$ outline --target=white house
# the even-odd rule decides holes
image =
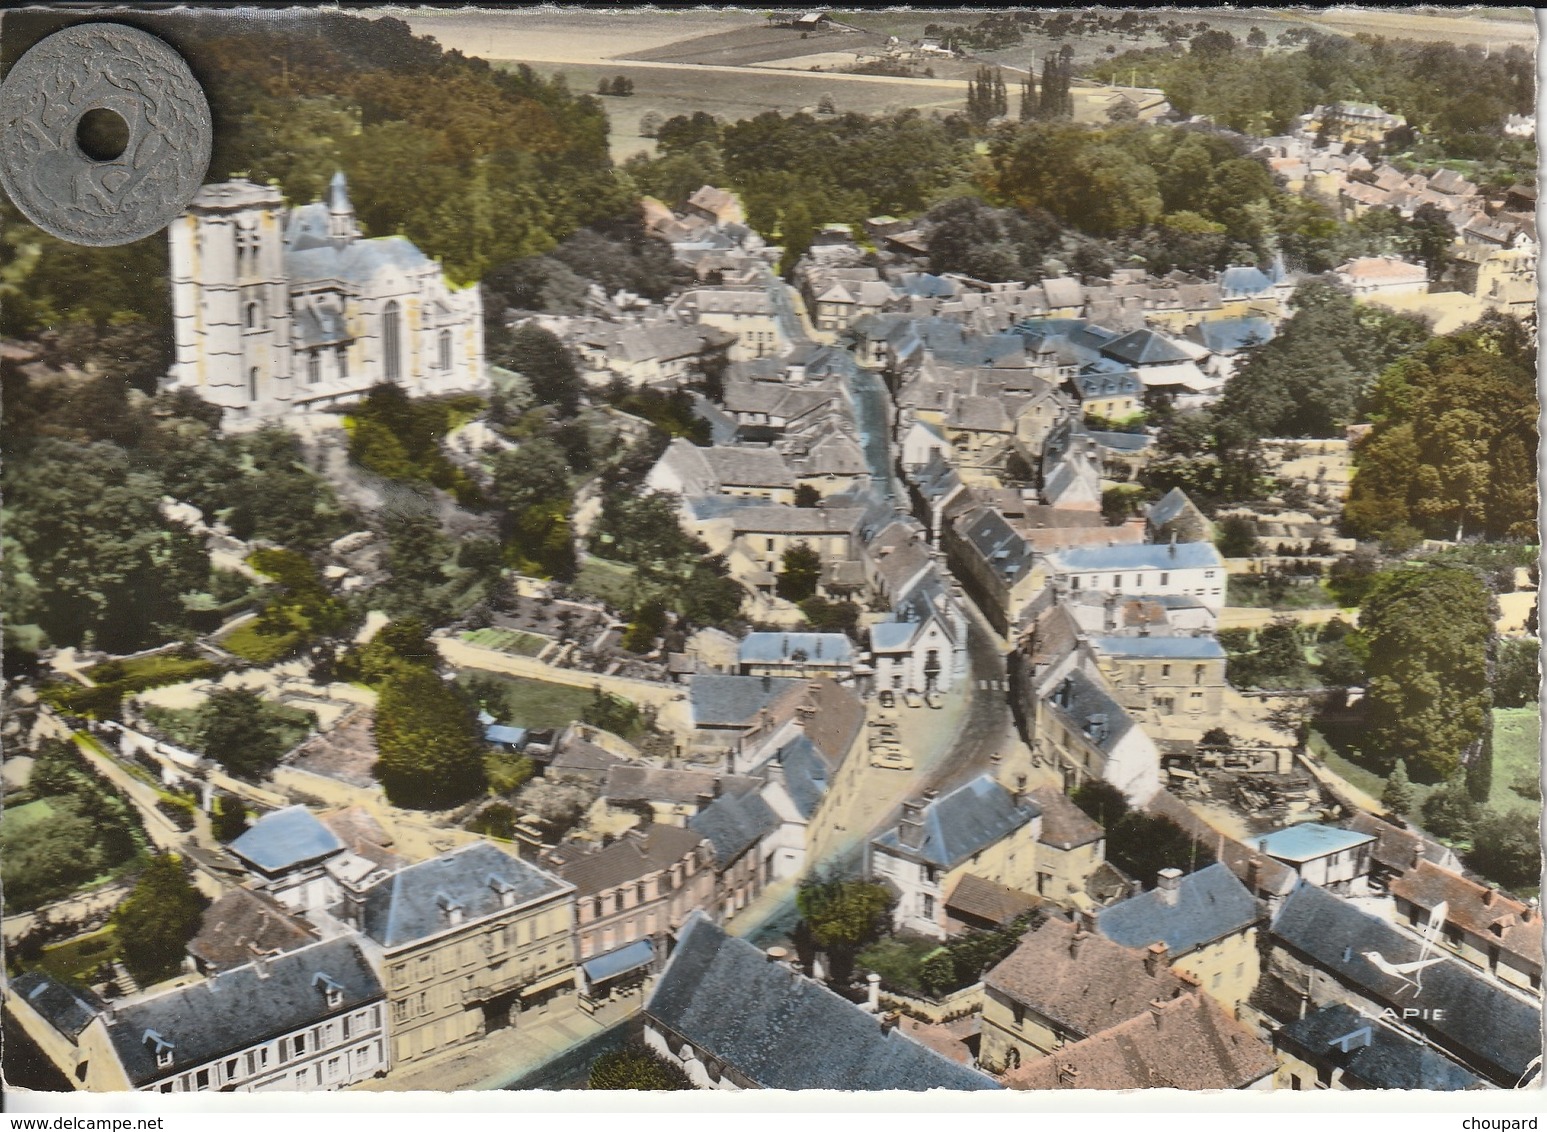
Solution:
[[[1194,596],[1216,616],[1225,604],[1226,573],[1223,561],[1212,543],[1185,543],[1122,545],[1105,547],[1076,547],[1047,555],[1048,574],[1056,589],[1071,596],[1093,592],[1133,596],[1165,595]]]

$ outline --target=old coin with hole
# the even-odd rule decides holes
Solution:
[[[0,89],[0,185],[31,222],[56,237],[82,245],[107,246],[132,242],[160,231],[183,211],[203,183],[214,139],[210,111],[204,92],[179,54],[155,36],[119,23],[83,23],[52,34],[29,49],[11,69]]]

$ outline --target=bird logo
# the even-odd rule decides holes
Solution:
[[[1448,904],[1442,901],[1431,911],[1429,919],[1422,932],[1423,945],[1417,959],[1411,962],[1393,963],[1377,950],[1361,952],[1362,956],[1383,973],[1398,979],[1416,995],[1422,991],[1422,973],[1426,968],[1444,961],[1444,956],[1429,957],[1436,945],[1448,912]]]

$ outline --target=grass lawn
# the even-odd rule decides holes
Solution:
[[[283,614],[291,628],[288,632],[272,635],[258,631],[259,619],[248,621],[219,640],[219,645],[229,652],[255,665],[264,666],[274,663],[294,653],[307,639],[309,627],[301,614],[286,609]]]
[[[627,608],[630,604],[634,589],[634,571],[632,567],[592,556],[581,566],[571,588],[578,594],[594,598],[617,608]]]
[[[1281,595],[1275,596],[1251,575],[1234,575],[1228,581],[1228,600],[1232,606],[1251,608],[1270,608],[1284,610],[1335,608],[1341,605],[1322,582],[1309,585],[1289,585]]]
[[[528,656],[537,656],[549,643],[546,638],[521,631],[491,627],[464,632],[461,636],[468,643],[515,655]]]
[[[578,719],[594,697],[590,690],[523,678],[480,672],[476,676],[500,682],[505,692],[505,710],[501,712],[492,706],[488,709],[503,722],[534,729],[561,728]],[[470,674],[465,673],[458,679],[465,684]]]
[[[97,931],[60,944],[45,947],[35,967],[64,982],[85,983],[90,981],[101,964],[117,957],[119,944],[115,929],[110,925]]]
[[[98,683],[111,682],[124,683],[138,690],[200,678],[213,672],[217,666],[205,659],[185,657],[174,653],[149,656],[122,661],[108,661],[88,669],[85,674]]]
[[[1510,788],[1512,783],[1525,777],[1540,782],[1541,764],[1541,720],[1538,706],[1494,710],[1494,759],[1491,794],[1487,805],[1498,811],[1523,810],[1540,814],[1541,801],[1527,798]]]
[[[1329,769],[1352,785],[1379,800],[1387,779],[1350,758],[1351,747],[1356,747],[1363,734],[1363,728],[1352,724],[1334,725],[1323,723],[1310,732],[1310,750],[1323,761]],[[1410,815],[1416,817],[1433,786],[1412,782],[1414,801]]]

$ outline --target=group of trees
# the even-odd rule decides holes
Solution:
[[[150,858],[131,892],[114,911],[111,922],[115,928],[124,965],[142,986],[169,978],[180,971],[186,954],[186,945],[198,932],[207,899],[191,884],[181,859],[171,854],[158,854]]]
[[[1357,449],[1355,474],[1344,513],[1344,526],[1357,537],[1376,538],[1406,525],[1427,536],[1459,539],[1468,535],[1535,539],[1537,503],[1537,413],[1535,349],[1525,328],[1509,316],[1490,314],[1471,326],[1423,344],[1380,376],[1369,397],[1368,410],[1375,427]]]
[[[486,747],[471,699],[455,684],[441,679],[433,664],[433,650],[423,644],[423,625],[411,623],[398,625],[398,631],[381,641],[380,671],[382,676],[374,723],[374,735],[379,755],[374,771],[393,805],[438,811],[466,802],[483,792],[487,784],[485,761]],[[390,625],[377,634],[379,638],[391,629]]]
[[[624,75],[620,74],[610,79],[604,78],[599,81],[598,85],[597,94],[601,96],[626,97],[634,95],[634,83],[632,79]]]
[[[1108,859],[1124,872],[1152,887],[1161,868],[1179,868],[1191,873],[1216,862],[1211,847],[1195,840],[1168,818],[1132,809],[1121,790],[1107,782],[1093,779],[1078,788],[1071,796],[1071,800],[1106,830]]]
[[[737,620],[743,591],[731,575],[723,555],[712,555],[703,543],[684,532],[678,520],[676,499],[668,493],[644,493],[621,487],[603,490],[601,513],[592,534],[592,549],[604,557],[634,566],[637,596],[630,611],[631,620],[640,621],[655,603],[694,625],[723,625]]]
[[[545,253],[495,265],[482,279],[486,322],[495,347],[501,346],[509,311],[534,311],[573,314],[585,310],[590,286],[594,285],[610,296],[623,289],[657,301],[690,277],[684,266],[674,260],[669,243],[647,232],[637,205],[614,218],[600,220],[569,235]],[[703,181],[684,188],[682,197],[697,189]]]
[[[1003,118],[1008,112],[1008,100],[1002,71],[999,67],[983,66],[978,68],[974,78],[968,80],[966,103],[966,112],[969,120],[981,127],[996,118]]]
[[[1307,33],[1303,49],[1266,54],[1224,32],[1210,31],[1194,37],[1187,53],[1163,47],[1129,52],[1095,63],[1086,73],[1105,82],[1127,82],[1134,78],[1143,86],[1159,86],[1177,112],[1185,116],[1202,114],[1229,128],[1263,137],[1285,132],[1295,117],[1315,106],[1348,99],[1371,102],[1406,118],[1408,125],[1433,140],[1444,155],[1463,158],[1491,157],[1507,146],[1501,130],[1507,113],[1532,113],[1535,97],[1533,61],[1529,52],[1518,46],[1490,52],[1479,46]]]

